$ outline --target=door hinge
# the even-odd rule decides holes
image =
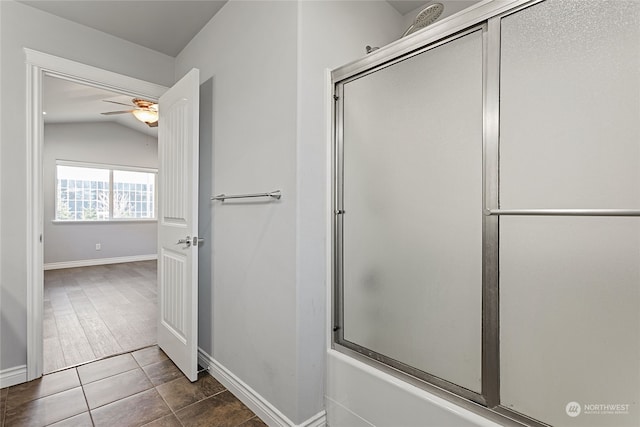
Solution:
[[[338,101],[339,100],[339,96],[338,95],[334,95],[333,97],[334,101]]]
[[[335,326],[332,328],[334,333],[335,332],[336,332],[341,329],[341,327],[336,325],[337,326]]]

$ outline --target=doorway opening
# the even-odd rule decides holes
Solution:
[[[44,124],[42,153],[43,223],[43,374],[94,360],[138,349],[156,343],[157,303],[157,174],[158,162],[157,127],[151,127],[135,118],[133,112],[138,111],[130,96],[45,74],[43,81],[42,111]]]
[[[199,69],[192,69],[170,88],[164,87],[126,76],[25,48],[27,68],[27,152],[26,185],[28,193],[27,212],[27,346],[27,381],[41,377],[43,370],[43,352],[44,252],[43,248],[44,220],[43,163],[44,130],[43,109],[43,80],[47,75],[157,103],[159,113],[160,137],[158,155],[158,170],[162,172],[159,181],[161,204],[157,217],[158,289],[158,345],[191,381],[196,381],[198,376],[197,322],[198,318],[197,302],[198,240],[198,188],[199,76]],[[109,172],[109,197],[113,197],[116,168]],[[111,167],[102,165],[103,170]]]
[[[27,220],[29,225],[27,235],[27,330],[27,382],[42,376],[44,369],[43,356],[44,338],[44,244],[45,205],[44,190],[44,135],[45,125],[43,109],[45,79],[51,77],[102,90],[109,91],[132,98],[140,98],[156,101],[168,88],[159,85],[50,55],[25,48],[27,68],[27,155],[29,159],[26,172],[28,189]],[[70,241],[67,246],[73,246]]]

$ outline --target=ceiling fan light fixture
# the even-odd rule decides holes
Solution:
[[[140,109],[132,111],[132,112],[135,117],[140,121],[148,124],[153,123],[158,121],[158,112],[150,109]]]
[[[157,127],[159,118],[158,107],[158,103],[140,98],[135,98],[132,101],[132,107],[136,108],[132,110],[112,111],[100,113],[103,115],[110,115],[127,114],[132,113],[136,119],[146,124],[150,127]],[[128,106],[129,104],[111,100],[102,100],[105,102]]]

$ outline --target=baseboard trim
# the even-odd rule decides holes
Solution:
[[[147,255],[142,255],[119,257],[107,258],[91,259],[72,261],[48,263],[44,263],[44,270],[49,270],[81,267],[101,265],[122,263],[142,261],[155,260],[157,259],[157,254],[149,254]]]
[[[222,365],[201,349],[199,347],[198,352],[198,359],[200,366],[207,368],[208,372],[222,384],[266,423],[270,426],[289,427],[321,427],[326,426],[326,411],[322,411],[306,420],[300,424],[295,424],[287,417],[258,393]]]
[[[5,370],[0,371],[0,388],[3,388],[23,383],[27,381],[27,369],[26,365],[22,365],[16,367],[4,369]]]

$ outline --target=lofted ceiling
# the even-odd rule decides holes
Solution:
[[[173,57],[177,56],[189,42],[210,20],[224,5],[229,0],[53,0],[15,0],[21,3],[69,20],[95,29]],[[417,0],[385,0],[403,16],[433,1]],[[474,3],[478,1],[436,0],[449,5],[445,9],[451,8],[457,11],[467,6],[460,7],[459,3]]]
[[[43,108],[45,124],[60,123],[99,122],[113,122],[157,138],[157,128],[151,128],[138,120],[131,114],[124,114],[104,116],[100,113],[104,112],[134,109],[121,105],[105,102],[105,100],[131,104],[132,97],[81,84],[57,78],[46,76],[44,80],[43,91]]]
[[[112,35],[173,57],[177,56],[189,42],[225,4],[227,0],[15,0],[21,3]],[[130,114],[103,116],[101,112],[125,109],[127,107],[103,102],[104,99],[131,104],[131,97],[55,78],[47,78],[44,87],[44,99],[45,123],[114,121],[120,124],[156,137],[158,128],[150,128],[137,120]],[[414,0],[385,0],[403,16],[435,1]],[[445,4],[445,12],[443,18],[477,2],[479,0],[435,0]]]
[[[129,0],[125,1],[101,0],[16,0],[19,2],[69,20],[101,31],[168,55],[174,58],[222,7],[228,0]]]
[[[16,0],[16,1],[52,14],[115,36],[173,57],[177,56],[188,43],[221,8],[229,0],[58,0]],[[387,0],[400,14],[404,15],[429,2],[422,0]]]

